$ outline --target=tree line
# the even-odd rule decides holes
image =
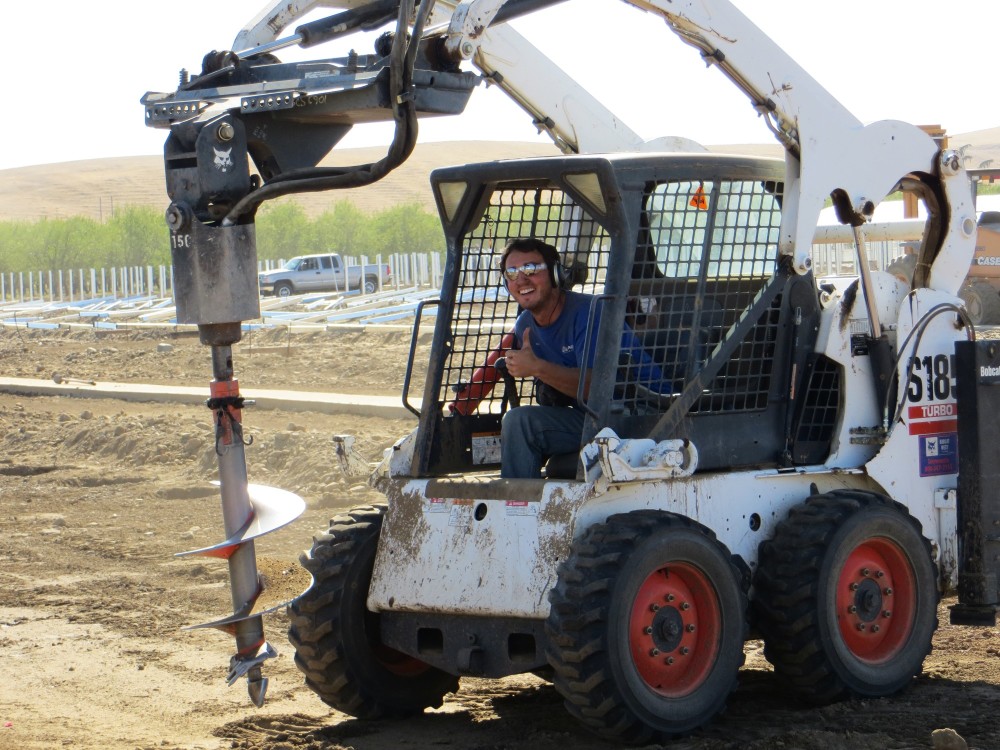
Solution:
[[[112,217],[104,223],[85,217],[0,222],[0,273],[69,270],[83,268],[154,266],[170,264],[169,234],[161,210],[143,206],[117,207]],[[256,216],[257,251],[259,260],[286,259],[297,255],[333,251],[350,256],[387,256],[393,253],[421,253],[442,251],[445,239],[438,218],[416,204],[399,205],[371,215],[365,214],[348,201],[341,201],[319,216],[311,219],[297,203],[280,201],[263,207]]]

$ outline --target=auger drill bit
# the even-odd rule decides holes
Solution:
[[[221,501],[226,539],[218,544],[179,554],[208,556],[226,559],[229,567],[233,612],[231,616],[195,626],[216,628],[235,636],[237,653],[231,658],[227,684],[231,685],[242,676],[247,676],[249,697],[256,706],[263,706],[268,683],[261,670],[263,662],[278,655],[276,650],[265,640],[261,616],[280,607],[284,602],[267,608],[258,605],[264,586],[257,568],[254,539],[284,526],[299,516],[304,509],[304,502],[297,495],[280,489],[248,484],[241,413],[244,403],[233,375],[231,346],[212,346],[214,380],[211,384],[211,397],[207,404],[213,411],[215,426],[215,450],[218,458]]]
[[[231,208],[256,189],[251,174],[246,126],[238,114],[209,107],[205,112],[196,108],[170,124],[170,133],[163,148],[167,189],[172,201],[165,216],[170,236],[177,324],[197,324],[201,343],[211,348],[213,376],[208,404],[214,415],[220,491],[226,539],[217,545],[188,553],[218,557],[228,561],[233,611],[230,616],[195,627],[216,627],[236,637],[236,648],[227,679],[230,684],[246,675],[250,697],[260,707],[268,687],[260,666],[276,652],[265,640],[261,615],[282,605],[269,608],[262,603],[263,583],[257,567],[254,539],[295,519],[305,506],[299,497],[277,489],[248,486],[241,416],[244,403],[233,375],[232,346],[242,338],[242,322],[260,318],[255,224],[252,207],[237,215],[223,217],[225,207]]]

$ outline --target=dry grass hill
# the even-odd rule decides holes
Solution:
[[[165,208],[168,202],[164,185],[161,156],[153,155],[92,160],[0,170],[0,220],[36,220],[84,215],[101,221],[116,208],[127,204]],[[556,147],[543,143],[473,141],[420,143],[408,161],[381,182],[359,189],[303,195],[285,199],[300,202],[310,215],[317,215],[338,200],[348,199],[368,214],[397,204],[415,202],[430,210],[434,209],[427,176],[436,167],[470,162],[557,154]],[[1000,127],[950,136],[950,147],[964,149],[967,167],[1000,166]],[[323,165],[362,164],[382,158],[382,148],[334,150]],[[777,145],[712,146],[712,150],[776,156],[781,154]]]

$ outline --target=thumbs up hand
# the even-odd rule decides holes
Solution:
[[[524,378],[536,376],[540,360],[536,357],[532,348],[530,338],[530,328],[525,328],[521,349],[508,351],[506,356],[508,372],[515,377]]]

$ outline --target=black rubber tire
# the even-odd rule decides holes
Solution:
[[[282,297],[282,298],[290,296],[294,293],[294,289],[291,283],[286,281],[282,281],[275,284],[273,293],[275,297]]]
[[[385,506],[360,506],[332,519],[328,531],[316,537],[310,552],[299,559],[315,580],[312,587],[289,607],[290,621],[289,639],[295,650],[295,664],[305,676],[306,684],[327,704],[340,711],[359,718],[403,717],[419,713],[428,707],[440,707],[445,695],[458,689],[458,678],[385,646],[378,639],[378,616],[365,608]]]
[[[547,658],[554,671],[553,682],[568,711],[584,725],[602,736],[633,744],[666,740],[702,727],[723,710],[744,662],[748,602],[739,570],[729,552],[709,530],[687,518],[659,511],[638,511],[613,516],[589,528],[573,546],[568,559],[560,566],[557,585],[550,594],[551,610],[546,624]],[[687,594],[669,597],[687,587]]]
[[[376,276],[364,276],[364,294],[375,294],[378,290],[378,280]]]
[[[841,490],[811,496],[778,525],[774,537],[761,545],[758,570],[754,582],[754,613],[765,643],[764,655],[774,666],[776,675],[800,696],[813,703],[824,704],[848,698],[884,697],[904,690],[921,670],[937,626],[937,608],[940,597],[930,543],[923,537],[921,526],[900,504],[878,494],[863,491]]]
[[[992,325],[1000,323],[1000,292],[988,282],[982,281],[969,281],[959,290],[959,295],[965,303],[966,311],[974,325]]]

